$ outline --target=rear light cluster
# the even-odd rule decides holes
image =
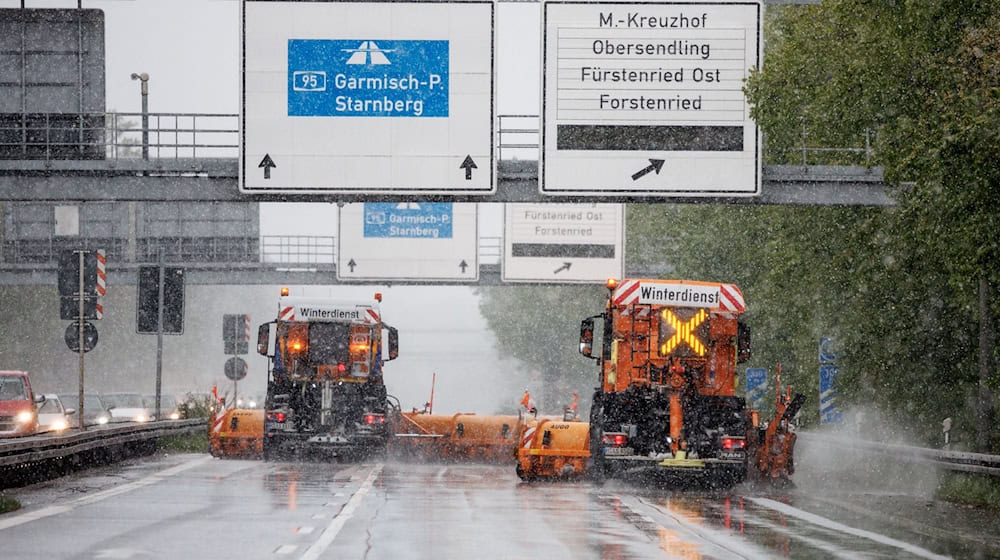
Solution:
[[[627,442],[627,438],[626,434],[622,433],[604,433],[602,437],[602,444],[609,446],[620,447],[624,446]]]
[[[364,421],[366,425],[383,424],[385,421],[385,416],[382,414],[366,414],[364,417]]]
[[[721,442],[723,450],[740,450],[745,448],[745,438],[739,437],[731,437],[727,436],[722,438]]]
[[[267,414],[267,420],[271,420],[275,421],[279,423],[284,423],[286,420],[286,412],[271,412]]]

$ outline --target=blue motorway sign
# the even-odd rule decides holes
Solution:
[[[746,368],[746,383],[747,399],[750,403],[751,408],[760,410],[767,388],[767,368]]]
[[[829,337],[821,337],[818,348],[818,357],[819,363],[824,364],[835,363],[838,357],[833,339]]]
[[[843,420],[843,414],[837,402],[837,395],[836,382],[839,372],[838,366],[832,365],[821,365],[819,368],[820,418],[820,424],[840,424]]]
[[[449,117],[449,40],[329,40],[289,39],[288,44],[287,116],[320,117]]]
[[[453,214],[452,203],[364,203],[364,238],[452,238]]]

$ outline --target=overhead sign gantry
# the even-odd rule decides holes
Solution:
[[[389,2],[243,0],[240,190],[245,193],[493,194],[496,182],[494,139],[494,4],[489,1],[423,1]]]
[[[543,2],[543,47],[542,140],[539,183],[542,194],[562,195],[615,194],[634,196],[724,196],[760,194],[761,168],[758,132],[742,89],[751,69],[759,67],[762,11],[761,2],[603,2],[552,0]]]

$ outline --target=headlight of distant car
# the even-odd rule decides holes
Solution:
[[[143,414],[140,414],[136,416],[132,419],[136,422],[146,422],[149,420],[148,416],[147,416]]]
[[[95,418],[96,422],[99,425],[103,425],[108,423],[109,422],[109,418],[105,415],[101,415]]]
[[[180,414],[177,412],[172,412],[169,416],[170,419],[173,420],[179,420],[180,418]]]
[[[24,424],[33,421],[35,417],[33,411],[22,411],[17,414],[17,422]]]
[[[56,431],[60,431],[64,430],[68,428],[68,424],[66,420],[61,419],[54,421],[51,425],[51,429]]]
[[[256,401],[251,400],[248,404],[248,408],[254,409],[258,406],[257,405]]]

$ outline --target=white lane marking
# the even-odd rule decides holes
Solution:
[[[296,534],[305,535],[310,534],[314,531],[314,527],[310,526],[304,526],[296,529]]]
[[[324,519],[328,517],[328,515],[324,513],[319,513],[312,515],[312,519],[319,520]]]
[[[121,494],[157,483],[166,478],[200,465],[205,462],[209,461],[212,457],[202,457],[152,474],[142,479],[118,486],[76,499],[65,505],[51,506],[34,511],[21,514],[8,519],[0,520],[0,530],[7,529],[40,519],[69,512],[79,506],[92,504]]]
[[[865,538],[884,545],[895,547],[920,557],[937,560],[943,560],[951,557],[936,554],[921,547],[903,542],[892,538],[869,531],[848,526],[843,524],[793,507],[777,501],[765,498],[746,498],[751,502],[766,508],[771,509],[816,525],[851,535]]]
[[[298,547],[297,545],[283,545],[274,551],[275,554],[280,555],[289,555],[295,552]]]
[[[371,488],[385,465],[378,463],[360,487],[351,497],[337,516],[329,524],[314,544],[307,549],[300,560],[316,560],[330,546],[345,524],[353,515],[355,511]]]

